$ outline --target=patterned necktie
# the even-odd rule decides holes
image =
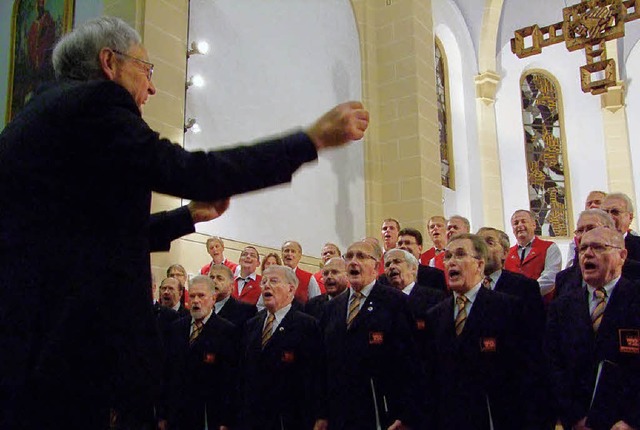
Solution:
[[[193,328],[189,338],[189,345],[192,345],[200,334],[202,330],[204,325],[202,321],[195,321],[193,324]]]
[[[592,325],[594,332],[597,332],[599,327],[605,310],[607,299],[607,294],[605,288],[599,288],[594,291],[594,297],[597,301],[596,306],[593,311],[591,315]]]
[[[468,300],[466,296],[463,295],[456,297],[456,303],[458,307],[458,313],[455,320],[455,327],[456,335],[458,336],[461,334],[465,324],[466,318],[467,320],[466,304]]]
[[[359,311],[361,302],[364,295],[360,292],[354,292],[349,308],[348,312],[347,323],[347,328],[349,328]]]
[[[490,290],[491,290],[491,287],[492,279],[490,276],[486,276],[483,280],[482,282],[482,286]]]
[[[266,324],[263,330],[262,335],[262,348],[264,348],[272,336],[274,322],[275,320],[275,315],[271,313],[269,313]]]

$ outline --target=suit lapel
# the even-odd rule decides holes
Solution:
[[[462,341],[470,337],[474,337],[474,334],[488,315],[485,315],[487,295],[491,293],[482,286],[476,296],[475,300],[469,313],[463,330],[459,338]]]
[[[618,329],[621,325],[621,321],[625,320],[626,308],[632,298],[629,290],[630,284],[624,278],[620,278],[614,289],[612,294],[607,303],[598,332],[596,335],[596,348],[601,349],[605,343],[617,342]],[[612,336],[616,339],[611,339]]]

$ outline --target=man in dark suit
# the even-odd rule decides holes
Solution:
[[[605,227],[615,229],[615,224],[611,216],[607,213],[599,209],[590,209],[580,213],[576,226],[574,241],[576,248],[579,247],[582,235],[586,232],[598,227]],[[556,275],[556,285],[557,295],[561,295],[582,290],[584,286],[580,266],[577,262],[568,268],[563,270]],[[640,262],[626,258],[622,267],[622,275],[625,279],[633,281],[640,280]]]
[[[552,302],[549,312],[546,343],[546,349],[551,365],[551,379],[553,383],[555,399],[559,406],[559,416],[564,428],[583,429],[619,429],[640,428],[640,288],[621,276],[623,263],[627,255],[622,234],[610,228],[597,227],[583,234],[578,248],[580,264],[586,287],[569,292]]]
[[[290,267],[271,265],[264,271],[262,284],[265,309],[245,324],[242,345],[242,380],[240,388],[241,408],[240,429],[247,430],[318,429],[326,429],[324,363],[321,333],[317,321],[312,317],[296,310],[291,307],[298,281],[295,272]]]
[[[504,269],[503,265],[511,247],[507,236],[503,231],[489,227],[481,227],[477,234],[484,239],[487,249],[487,257],[484,274],[483,286],[492,290],[517,297],[521,299],[524,312],[524,318],[531,329],[531,335],[536,337],[541,343],[544,332],[546,315],[538,281]]]
[[[189,310],[185,308],[181,301],[181,299],[184,293],[184,287],[179,280],[178,278],[168,277],[161,281],[159,288],[159,302],[161,306],[174,310],[182,317],[189,315]]]
[[[422,374],[411,330],[411,319],[406,296],[399,291],[376,282],[381,255],[371,244],[363,241],[352,244],[345,254],[350,289],[328,302],[321,323],[327,357],[328,411],[330,429],[349,430],[384,428],[393,429],[418,428],[422,425],[421,412],[423,393],[418,391],[422,384]]]
[[[423,238],[421,233],[417,229],[411,228],[403,228],[400,232],[398,237],[397,248],[408,251],[419,260],[422,253]],[[417,272],[417,283],[421,285],[442,291],[447,291],[444,274],[441,270],[425,265],[419,264]]]
[[[216,301],[214,311],[217,315],[229,321],[241,329],[247,320],[253,317],[257,311],[256,306],[242,302],[232,297],[231,293],[234,283],[233,275],[231,271],[227,266],[221,264],[210,266],[209,276],[214,282],[216,293]]]
[[[159,342],[149,293],[150,209],[152,191],[200,201],[212,201],[290,181],[294,171],[304,163],[316,159],[318,150],[361,138],[368,123],[368,114],[357,101],[339,105],[304,131],[289,134],[261,144],[215,152],[189,152],[156,134],[141,118],[142,106],[157,91],[151,80],[153,67],[137,33],[120,19],[103,17],[83,24],[61,39],[52,56],[58,82],[43,88],[0,134],[0,257],[0,323],[2,348],[12,353],[0,356],[0,420],[5,427],[48,428],[64,423],[66,429],[106,428],[110,417],[131,413],[143,421],[150,414],[140,406],[157,389]],[[66,279],[53,288],[51,279]],[[39,246],[44,239],[56,247]]]
[[[165,377],[163,400],[158,408],[159,426],[161,430],[174,428],[184,430],[205,428],[205,421],[209,429],[217,429],[235,425],[236,413],[235,395],[230,395],[236,385],[240,335],[240,331],[232,324],[216,315],[212,310],[215,302],[215,289],[213,281],[208,276],[196,276],[191,283],[191,293],[192,305],[189,316],[176,321],[171,328],[168,349],[168,371]]]
[[[321,271],[323,283],[326,289],[326,293],[311,299],[304,306],[304,312],[315,317],[319,321],[321,320],[327,303],[348,288],[349,284],[346,273],[346,264],[342,257],[334,257],[327,261]]]
[[[530,342],[523,328],[522,312],[519,299],[482,287],[487,252],[484,240],[477,235],[461,234],[452,238],[447,245],[444,259],[449,288],[453,291],[453,297],[441,302],[428,313],[426,325],[430,343],[428,364],[430,368],[429,377],[429,410],[433,412],[432,425],[444,429],[489,429],[538,428],[533,408],[524,397],[525,392],[529,395],[538,396],[528,376],[539,374],[535,369],[535,362],[540,360],[540,354],[534,350],[534,342]]]
[[[425,328],[425,317],[428,310],[444,299],[445,293],[439,290],[423,285],[416,281],[416,274],[419,263],[415,255],[406,250],[400,249],[393,249],[386,252],[384,256],[386,277],[392,287],[401,291],[408,296],[408,305],[414,319],[416,329],[423,332]]]
[[[624,237],[625,248],[627,249],[628,253],[627,259],[631,259],[636,261],[640,261],[640,237],[637,233],[632,231],[630,227],[634,217],[634,213],[633,204],[630,198],[624,193],[611,193],[606,196],[602,204],[601,208],[613,218],[616,228]]]

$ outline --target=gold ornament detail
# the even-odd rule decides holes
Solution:
[[[533,25],[515,31],[514,36],[511,40],[511,49],[519,58],[523,58],[541,53],[544,47],[559,43],[564,41],[568,51],[574,51],[580,49],[585,49],[586,65],[580,68],[582,92],[590,92],[595,95],[606,92],[609,87],[616,85],[617,79],[615,60],[607,58],[605,42],[623,37],[625,33],[625,23],[640,18],[639,10],[640,0],[581,0],[583,2],[563,8],[563,21],[544,27]],[[594,74],[601,79],[593,80]]]

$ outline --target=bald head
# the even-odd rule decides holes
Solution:
[[[343,292],[349,285],[346,272],[346,262],[340,257],[334,257],[327,261],[322,270],[322,276],[325,288],[329,296],[334,297]]]

